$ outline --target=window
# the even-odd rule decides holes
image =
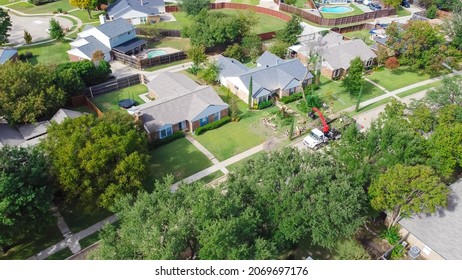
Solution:
[[[289,95],[293,94],[294,92],[295,94],[296,88],[295,86],[294,88],[290,88],[289,91]]]
[[[266,95],[267,96],[263,96],[258,98],[258,102],[259,104],[263,102],[268,101],[268,96]]]
[[[159,131],[160,139],[162,139],[169,136],[173,134],[173,131],[171,126],[169,127],[168,127],[164,129]]]
[[[341,69],[338,69],[334,71],[332,75],[332,77],[338,77],[340,74]]]
[[[208,117],[203,117],[205,118],[200,119],[200,126],[204,126],[204,125],[208,124]]]
[[[220,119],[220,112],[218,112],[214,114],[214,121],[216,121]]]
[[[368,68],[371,67],[373,63],[373,59],[369,59],[366,63],[366,66],[364,67]]]

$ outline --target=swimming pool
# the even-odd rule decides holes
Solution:
[[[156,49],[157,50],[152,50],[147,53],[147,57],[150,58],[151,58],[167,54],[168,53],[164,50]]]
[[[344,6],[331,6],[329,7],[322,7],[320,11],[324,13],[344,13],[353,11],[354,10],[350,7]]]

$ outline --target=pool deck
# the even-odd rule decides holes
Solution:
[[[169,54],[179,52],[180,50],[173,48],[167,47],[163,47],[161,48],[157,48],[147,49],[145,50],[141,53],[137,55],[137,57],[142,58],[147,58],[147,54],[151,51],[158,50],[162,50],[166,52],[166,54]]]

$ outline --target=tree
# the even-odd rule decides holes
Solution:
[[[50,21],[50,28],[49,26],[50,31],[50,35],[52,39],[59,39],[63,37],[64,37],[64,32],[61,25],[60,25],[58,21],[53,18]]]
[[[83,90],[85,89],[85,85],[79,74],[76,70],[72,68],[67,68],[69,69],[64,69],[60,71],[56,71],[56,84],[62,89],[70,96],[76,96],[82,94]]]
[[[356,57],[355,59],[351,60],[349,69],[347,74],[345,77],[342,81],[342,86],[344,86],[350,94],[354,95],[358,95],[359,91],[364,83],[362,75],[364,69],[364,65],[360,58]]]
[[[374,209],[382,211],[391,211],[391,221],[390,226],[394,225],[403,217],[408,217],[415,213],[416,214],[424,213],[431,214],[441,207],[446,207],[449,194],[449,190],[440,180],[432,168],[424,165],[408,166],[398,164],[388,170],[372,183],[369,189],[369,194],[371,198],[371,204]]]
[[[205,65],[204,69],[199,70],[198,75],[199,78],[203,80],[208,84],[215,84],[218,80],[220,69],[220,68],[217,62],[212,60],[208,60]]]
[[[284,59],[286,57],[288,49],[287,51],[287,49],[290,45],[284,42],[278,40],[269,47],[269,52],[279,57]]]
[[[379,45],[378,48],[377,54],[377,58],[378,66],[379,66],[383,65],[388,58],[389,57],[388,50],[384,47]]]
[[[244,49],[240,45],[236,43],[227,47],[227,48],[223,54],[224,56],[228,57],[233,58],[239,61],[244,61]]]
[[[53,67],[47,65],[39,64],[34,66],[28,63],[20,63],[8,62],[0,66],[0,114],[10,124],[32,123],[36,121],[41,117],[48,115],[49,116],[53,114],[66,103],[68,97],[66,93],[55,84],[55,73]]]
[[[26,43],[26,44],[30,44],[32,41],[32,37],[30,33],[26,30],[24,30],[24,34],[23,37]]]
[[[438,10],[436,6],[437,5],[433,5],[429,7],[426,12],[426,17],[430,19],[433,19],[437,17],[437,10]]]
[[[83,82],[87,87],[107,81],[111,72],[111,66],[107,61],[103,60],[99,61],[98,65],[91,61],[87,60],[83,60],[81,61],[64,63],[60,64],[56,67],[56,72],[58,73],[67,69],[73,69],[80,77]]]
[[[290,45],[294,45],[298,40],[298,36],[303,32],[303,28],[301,25],[301,18],[298,16],[292,16],[292,17],[286,24],[283,30],[276,32],[276,38],[281,41],[287,43],[290,47]]]
[[[94,4],[94,1],[92,0],[69,0],[69,3],[73,6],[83,9],[85,9],[88,13],[90,19],[92,19],[91,11],[90,10]]]
[[[240,120],[238,115],[239,113],[239,108],[237,102],[238,102],[235,96],[231,93],[231,94],[228,100],[229,107],[230,111],[231,121],[235,122]]]
[[[99,207],[111,208],[116,200],[128,193],[134,194],[142,189],[142,183],[145,178],[149,157],[147,153],[147,139],[140,130],[135,127],[133,117],[123,112],[105,113],[103,118],[97,118],[93,115],[87,115],[74,119],[67,119],[60,124],[54,123],[48,128],[47,138],[42,142],[43,146],[51,161],[51,169],[66,197],[67,201],[78,200],[89,210]]]
[[[385,67],[389,69],[390,71],[391,72],[400,66],[399,63],[398,59],[395,57],[391,57],[387,59],[385,63]]]
[[[104,54],[101,50],[97,50],[92,53],[92,61],[96,64],[94,65],[99,65],[99,62],[103,60],[104,60],[105,55]]]
[[[9,36],[8,32],[11,31],[11,27],[12,25],[11,20],[8,14],[9,13],[1,8],[0,9],[0,46],[9,42],[8,38]]]
[[[462,8],[457,8],[453,13],[451,17],[445,19],[444,21],[442,30],[446,33],[451,40],[450,44],[459,50],[462,50]]]
[[[336,247],[337,249],[334,258],[337,260],[370,260],[371,258],[367,251],[355,240],[354,239],[351,239],[347,240],[340,240],[337,245]]]
[[[442,84],[433,89],[428,91],[428,93],[426,97],[426,101],[431,105],[440,108],[451,104],[455,104],[461,106],[462,106],[462,77],[458,76],[447,78],[443,79]]]
[[[253,79],[251,75],[250,79],[249,84],[248,103],[248,108],[251,109],[253,104],[252,105],[253,97]]]
[[[0,149],[0,247],[3,252],[7,246],[20,239],[30,232],[42,228],[51,221],[50,207],[51,207],[54,190],[48,172],[49,163],[45,155],[38,148],[20,148],[6,146]]]
[[[402,2],[402,0],[384,0],[384,2],[383,3],[388,6],[390,6],[396,9],[399,7]]]
[[[193,61],[193,66],[199,68],[202,63],[206,61],[207,57],[205,53],[205,48],[202,44],[201,46],[194,46],[190,48],[187,52],[187,57]]]
[[[258,35],[254,33],[250,33],[245,36],[242,41],[242,46],[247,56],[254,62],[260,55],[262,51],[262,43],[261,39]]]
[[[210,0],[180,0],[179,3],[182,11],[186,12],[189,15],[195,15],[200,14],[201,10],[208,9],[209,3],[210,5]]]

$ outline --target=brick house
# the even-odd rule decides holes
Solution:
[[[199,85],[182,74],[176,73],[165,72],[152,79],[147,85],[149,92],[149,96],[157,99],[135,107],[129,110],[140,118],[147,133],[150,141],[161,139],[169,136],[178,131],[189,131],[193,132],[198,128],[212,122],[219,120],[228,115],[228,104],[224,103],[212,87]]]
[[[164,0],[118,0],[108,6],[107,11],[108,15],[111,20],[122,18],[126,20],[130,23],[134,25],[159,22],[161,14],[165,13],[165,5]]]

